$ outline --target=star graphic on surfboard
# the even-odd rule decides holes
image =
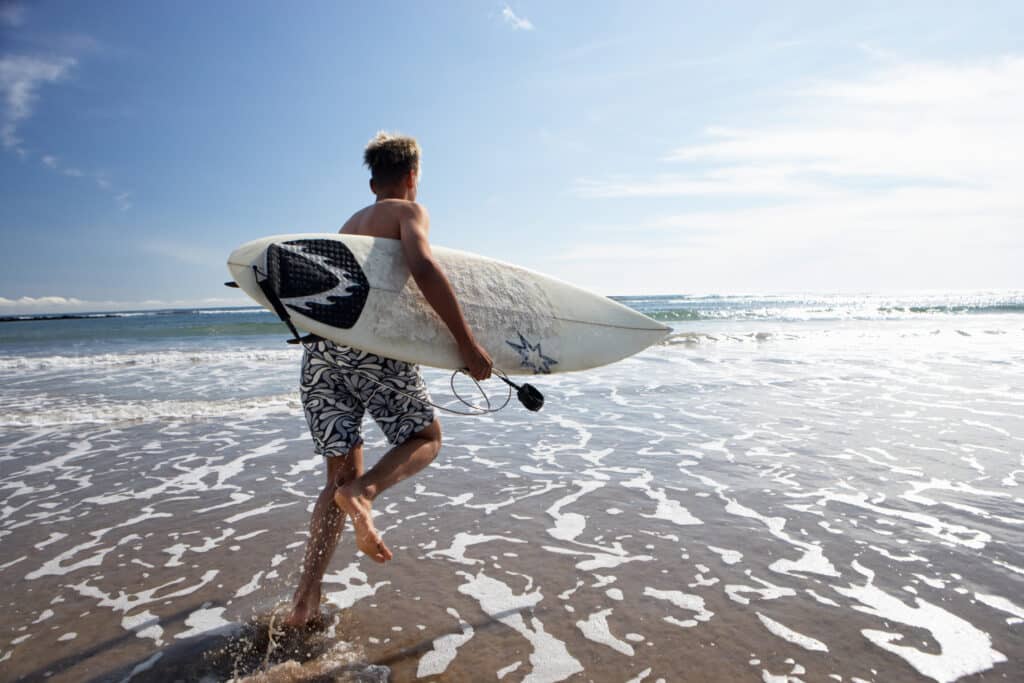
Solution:
[[[540,341],[534,345],[529,342],[521,333],[517,333],[519,338],[519,344],[508,340],[505,342],[519,353],[520,357],[521,366],[529,368],[535,373],[542,374],[549,374],[551,371],[549,366],[558,364],[556,360],[543,354]]]

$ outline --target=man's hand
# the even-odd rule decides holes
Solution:
[[[469,375],[478,381],[487,380],[491,375],[493,361],[485,349],[474,340],[470,340],[460,346],[460,352],[467,369]]]

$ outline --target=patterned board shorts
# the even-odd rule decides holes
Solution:
[[[323,340],[306,344],[302,363],[300,391],[305,415],[314,441],[315,453],[328,457],[342,456],[362,441],[361,425],[365,412],[369,412],[392,445],[399,445],[434,421],[434,412],[427,389],[417,366]],[[393,387],[403,393],[392,391],[385,387]],[[370,378],[384,385],[375,384]]]

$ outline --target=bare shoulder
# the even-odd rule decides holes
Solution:
[[[424,231],[429,230],[429,218],[423,206],[411,201],[396,199],[386,199],[374,203],[354,213],[343,225],[339,231],[340,233],[400,239],[404,229],[408,227]]]
[[[429,215],[427,209],[422,205],[414,201],[396,200],[395,208],[403,234],[409,229],[425,234],[429,232]]]
[[[373,205],[370,205],[359,210],[354,213],[347,219],[339,230],[340,233],[358,233],[361,226],[364,221],[367,214],[373,209]]]
[[[403,217],[414,218],[424,218],[428,217],[427,209],[423,205],[413,201],[398,199],[390,199],[379,203],[388,203],[389,207]]]

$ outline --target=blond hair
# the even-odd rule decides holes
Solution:
[[[368,143],[364,152],[364,163],[371,172],[372,180],[387,185],[398,181],[411,171],[418,171],[421,152],[419,144],[414,137],[380,131]]]

